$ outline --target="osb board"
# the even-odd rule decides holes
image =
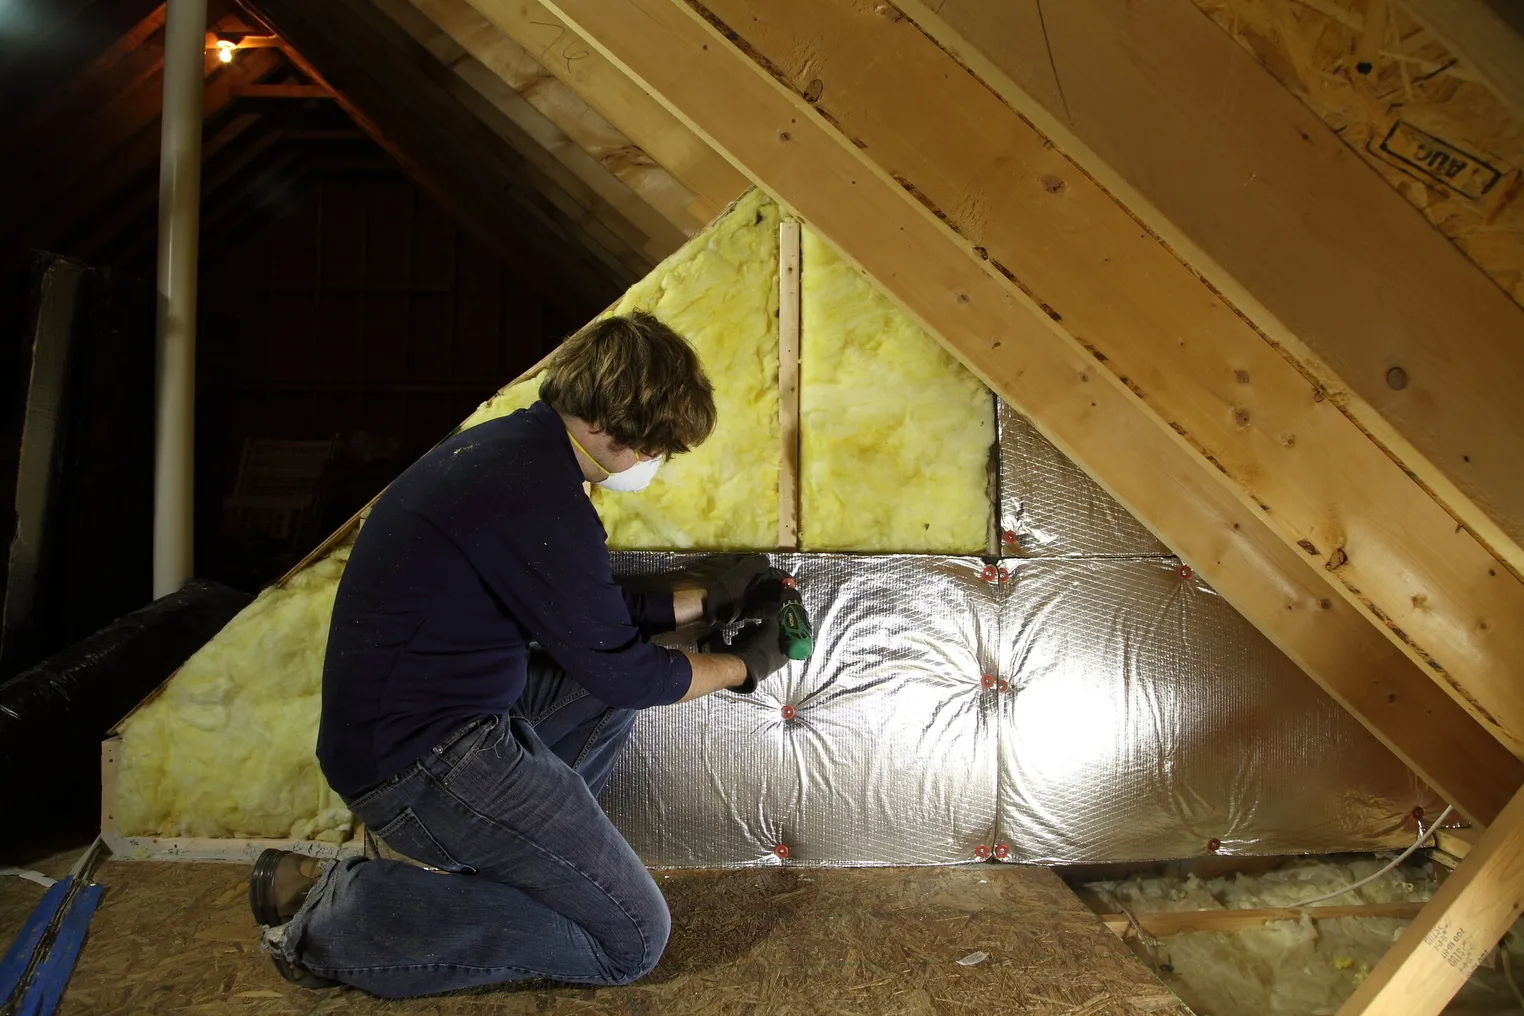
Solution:
[[[46,889],[38,883],[12,876],[0,876],[0,955],[2,955],[19,933],[27,918],[42,899]],[[19,857],[6,857],[0,860],[0,867],[14,866],[37,871],[56,880],[66,877],[82,852],[79,848],[39,858]]]
[[[1524,302],[1524,123],[1395,0],[1192,0],[1348,143],[1355,151],[1520,304]]]
[[[378,1013],[447,1016],[466,1013],[695,1014],[753,1013],[775,1016],[858,1012],[891,1015],[1018,1011],[1035,1014],[1188,1014],[1187,1010],[1079,901],[1050,870],[996,865],[949,868],[814,870],[774,868],[658,875],[674,916],[672,941],[658,970],[638,985],[612,989],[518,987],[386,1004],[350,989],[312,993],[284,983],[259,951],[246,903],[247,867],[221,864],[125,863],[112,861],[96,877],[109,886],[59,1013],[63,1016],[173,1011],[206,1014]],[[965,968],[954,961],[978,949],[990,954],[984,963]]]

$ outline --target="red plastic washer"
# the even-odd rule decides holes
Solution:
[[[1013,531],[1005,530],[1002,535],[1002,540],[1005,545],[1016,545],[1018,541],[1018,535]]]
[[[987,859],[990,855],[990,850],[988,846],[980,844],[975,850],[976,857],[980,859]]]
[[[997,691],[1002,692],[1007,692],[1011,689],[1009,684],[1006,680],[1002,679],[997,682]]]
[[[997,578],[998,582],[1006,582],[1010,577],[1010,573],[1008,569],[1002,566],[997,569]]]
[[[785,575],[781,580],[782,585],[790,589],[797,589],[797,584],[794,578],[789,575]]]
[[[1179,576],[1183,579],[1188,579],[1192,577],[1193,571],[1191,567],[1187,565],[1182,565],[1178,570]]]
[[[1412,816],[1417,820],[1421,822],[1425,816],[1425,809],[1421,806],[1415,806],[1412,811]]]
[[[1208,851],[1215,852],[1219,850],[1221,846],[1221,842],[1219,838],[1213,837],[1208,840],[1206,846]]]
[[[1006,859],[1009,855],[1009,848],[1004,844],[996,844],[993,851],[995,858],[1002,860]]]
[[[996,581],[999,573],[994,565],[986,565],[981,572],[981,578],[986,581]]]
[[[997,685],[997,678],[992,674],[984,674],[981,679],[982,686],[987,689],[994,689]]]
[[[773,848],[773,852],[779,859],[787,859],[789,855],[789,848],[784,844],[778,844]]]
[[[781,707],[780,712],[783,719],[787,721],[795,718],[796,712],[795,707],[786,704]]]

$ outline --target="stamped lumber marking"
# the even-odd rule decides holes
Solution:
[[[1424,944],[1435,950],[1445,962],[1464,976],[1469,976],[1479,964],[1481,959],[1473,936],[1469,935],[1464,927],[1456,924],[1449,918],[1444,918],[1423,937]]]
[[[1478,200],[1496,185],[1504,174],[1483,160],[1415,127],[1405,121],[1397,120],[1379,145],[1381,152],[1404,168],[1446,187],[1465,197]]]

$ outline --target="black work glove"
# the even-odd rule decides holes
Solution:
[[[734,623],[743,615],[756,594],[760,585],[769,579],[771,570],[768,560],[763,554],[727,555],[719,559],[720,569],[706,585],[704,591],[704,621],[711,629]]]
[[[739,657],[746,666],[747,677],[745,683],[733,690],[743,693],[753,692],[761,681],[783,669],[790,661],[781,648],[781,635],[777,609],[770,609],[760,624],[748,626],[738,633],[728,648],[723,651]]]

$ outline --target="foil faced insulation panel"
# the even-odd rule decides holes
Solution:
[[[1216,594],[1172,560],[1015,561],[1002,599],[1000,672],[1012,689],[1001,695],[999,731],[999,838],[1014,860],[1047,863],[1147,860],[1201,855],[1211,850],[1237,854],[1324,853],[1411,843],[1415,805],[1435,813],[1438,799],[1389,752]]]
[[[995,695],[981,680],[995,663],[996,588],[982,578],[984,563],[972,558],[821,555],[775,555],[774,562],[797,576],[817,634],[817,655],[768,680],[751,697],[727,693],[643,712],[602,800],[610,816],[647,864],[659,866],[729,866],[780,861],[783,847],[791,862],[815,865],[925,864],[974,860],[993,834],[996,796]],[[680,570],[686,561],[673,555],[629,554],[615,558],[622,575]]]
[[[1002,553],[1007,556],[1037,558],[1162,556],[1170,553],[1153,534],[1045,438],[1017,411],[998,399],[997,422],[999,449],[999,513]]]

